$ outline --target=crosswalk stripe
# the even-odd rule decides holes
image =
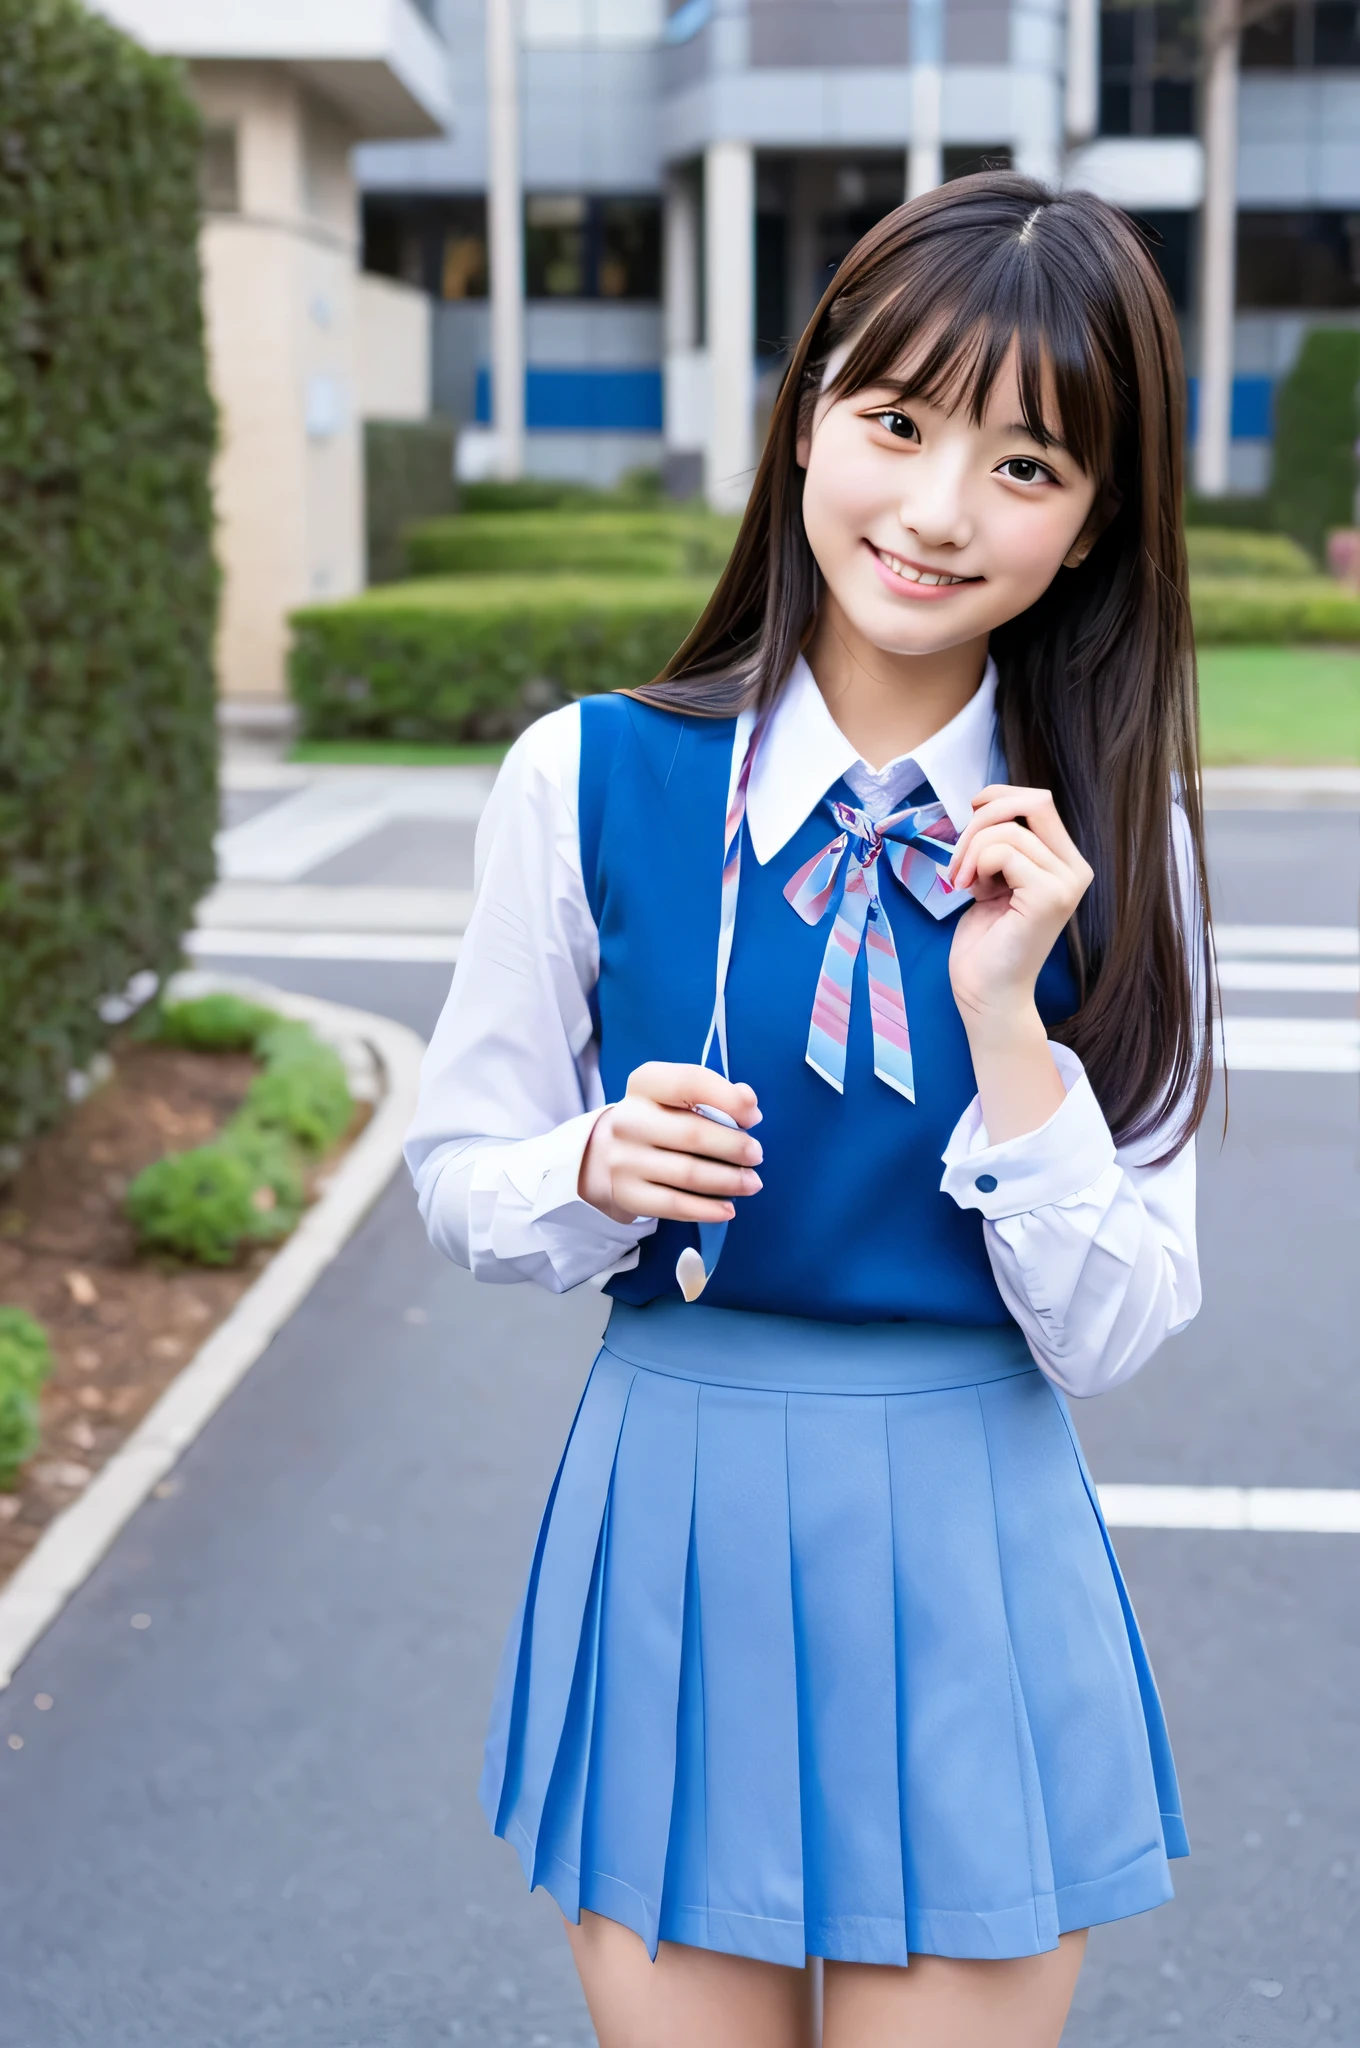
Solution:
[[[1327,1534],[1360,1534],[1360,1489],[1246,1487],[1213,1485],[1136,1484],[1109,1483],[1097,1487],[1102,1510],[1110,1527],[1157,1529]]]

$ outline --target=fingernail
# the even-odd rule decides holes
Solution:
[[[754,1149],[754,1156],[751,1162],[754,1166],[763,1163],[763,1148],[758,1141],[752,1141]]]
[[[747,1176],[748,1181],[752,1186],[752,1191],[760,1191],[763,1186],[763,1182],[760,1176],[752,1171],[748,1171]]]
[[[751,1127],[763,1121],[763,1114],[757,1109],[756,1113],[752,1120]]]
[[[735,1206],[731,1203],[725,1203],[723,1206],[726,1220],[733,1220],[735,1217]]]

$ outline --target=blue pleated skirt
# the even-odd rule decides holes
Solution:
[[[903,1966],[913,1951],[962,1958],[1018,1957],[1053,1949],[1060,1933],[1144,1911],[1171,1897],[1167,1858],[1188,1853],[1172,1757],[1154,1681],[1064,1401],[1035,1367],[1018,1330],[909,1325],[850,1326],[674,1303],[615,1307],[546,1506],[522,1606],[505,1649],[481,1790],[489,1820],[572,1921],[584,1908],[631,1927],[654,1953],[660,1939],[798,1967],[807,1956]]]

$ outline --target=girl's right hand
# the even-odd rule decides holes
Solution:
[[[578,1184],[579,1196],[616,1222],[627,1223],[640,1216],[718,1224],[734,1217],[733,1198],[757,1193],[763,1184],[754,1169],[764,1157],[760,1144],[746,1132],[761,1119],[754,1091],[745,1084],[732,1084],[712,1070],[696,1065],[650,1062],[632,1072],[624,1100],[609,1107],[597,1119],[582,1160]],[[734,1130],[697,1114],[693,1105],[701,1104],[724,1111],[741,1127]]]

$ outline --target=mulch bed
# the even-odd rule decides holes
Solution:
[[[161,1257],[140,1257],[122,1205],[129,1183],[142,1168],[167,1154],[204,1143],[216,1134],[239,1106],[258,1068],[248,1055],[201,1053],[164,1045],[128,1043],[113,1047],[114,1076],[30,1148],[17,1177],[0,1192],[0,1301],[29,1310],[47,1329],[56,1366],[41,1401],[42,1443],[11,1494],[0,1493],[0,1582],[7,1578],[56,1515],[74,1500],[267,1264],[277,1246],[255,1246],[232,1268],[183,1267]],[[313,1174],[313,1192],[370,1113],[360,1105],[350,1133]]]

